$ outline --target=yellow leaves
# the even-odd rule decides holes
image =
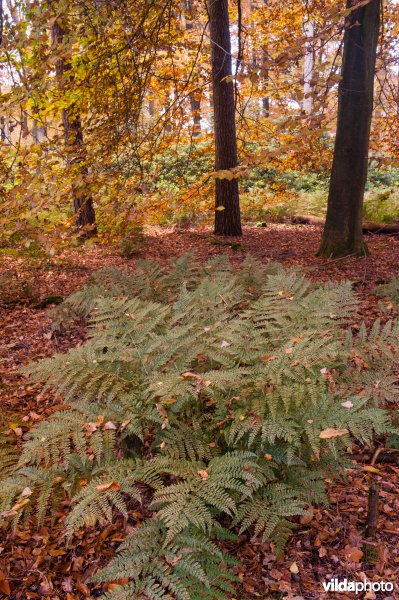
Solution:
[[[177,399],[175,398],[169,398],[162,400],[162,404],[168,406],[174,405],[177,401]]]
[[[292,574],[298,574],[299,572],[299,568],[296,562],[293,562],[290,567],[290,569],[289,569]]]
[[[244,178],[249,176],[250,171],[249,167],[244,165],[229,169],[219,170],[211,173],[211,176],[215,179],[223,179],[231,181],[231,180]]]
[[[371,465],[367,465],[363,467],[362,470],[369,473],[376,474],[380,473],[380,470],[377,468]]]
[[[322,431],[321,431],[319,436],[320,438],[325,440],[332,439],[343,436],[349,433],[350,432],[346,429],[340,429],[328,428]]]

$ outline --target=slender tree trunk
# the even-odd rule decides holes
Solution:
[[[3,0],[0,0],[0,47],[2,46],[3,42],[3,33],[4,21],[3,4]],[[4,142],[6,138],[5,131],[5,120],[4,116],[0,116],[0,141]],[[1,86],[0,88],[0,93],[1,91]]]
[[[267,88],[269,84],[269,70],[264,66],[263,67],[263,78],[265,94],[262,99],[263,116],[267,119],[270,115],[270,98],[267,94]],[[263,47],[262,51],[263,66],[267,62],[267,55],[265,50]]]
[[[267,67],[268,58],[267,47],[266,45],[262,45],[262,60],[263,82],[264,95],[262,99],[263,116],[267,118],[270,116],[270,99],[267,93],[267,91],[269,84],[269,70]],[[264,6],[267,7],[269,0],[264,0]]]
[[[201,133],[201,123],[202,119],[201,112],[201,96],[199,92],[192,92],[190,95],[190,106],[192,115],[193,123],[193,131],[192,133],[193,137],[198,137]]]
[[[198,137],[201,133],[201,122],[202,118],[201,113],[201,94],[200,90],[191,92],[189,96],[190,106],[192,116],[193,124],[193,137]],[[193,9],[192,0],[185,0],[185,7],[187,12],[185,22],[186,31],[193,31],[193,22],[192,17]]]
[[[347,8],[352,9],[346,20],[342,68],[342,77],[339,87],[339,100],[337,129],[332,170],[331,174],[326,223],[318,256],[333,257],[352,255],[365,255],[368,251],[363,239],[362,223],[363,200],[368,168],[368,154],[371,122],[373,107],[374,80],[381,11],[380,0],[371,0],[368,4],[360,3],[359,8],[354,8],[360,0],[348,0]]]
[[[229,25],[228,0],[208,0],[208,7],[212,54],[213,110],[214,114],[215,164],[216,171],[233,169],[238,165],[235,115],[234,85],[231,79],[232,73],[231,43]],[[238,179],[221,179],[217,178],[215,185],[215,235],[238,236],[242,235],[240,215]]]
[[[305,46],[304,75],[304,81],[303,92],[304,96],[303,101],[303,106],[302,106],[304,113],[309,114],[312,112],[313,103],[312,92],[312,83],[314,75],[315,56],[313,40],[314,36],[314,24],[310,21],[306,22],[304,27],[305,35],[308,41]]]
[[[86,151],[84,143],[82,126],[80,117],[72,107],[63,110],[62,121],[68,163],[73,168],[72,195],[76,226],[84,232],[84,236],[96,234],[94,207],[87,180],[88,176],[88,170],[86,164]],[[70,75],[71,69],[71,63],[63,56],[65,52],[64,43],[66,32],[57,19],[51,27],[51,31],[53,46],[60,56],[56,62],[56,75],[60,89],[73,84],[73,79]]]
[[[4,19],[3,4],[3,0],[0,0],[0,46],[2,46],[3,40],[3,29]]]

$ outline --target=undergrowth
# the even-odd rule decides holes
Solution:
[[[309,505],[326,501],[323,478],[340,476],[352,443],[369,444],[375,434],[394,432],[389,412],[381,407],[397,400],[395,368],[398,360],[399,322],[378,323],[352,334],[350,323],[356,313],[357,300],[349,283],[315,285],[300,273],[274,264],[260,265],[249,256],[237,270],[222,258],[202,264],[185,255],[168,270],[151,261],[141,261],[133,273],[111,269],[101,271],[56,309],[56,322],[65,324],[84,317],[89,323],[89,342],[69,352],[28,366],[24,372],[65,399],[69,407],[36,426],[30,433],[16,467],[8,466],[0,486],[0,513],[16,527],[33,513],[41,522],[49,511],[54,514],[66,493],[72,500],[65,527],[68,540],[80,529],[110,522],[117,511],[129,518],[129,508],[144,501],[151,518],[134,529],[109,565],[94,576],[94,581],[128,581],[105,594],[107,600],[143,598],[189,600],[227,598],[234,592],[234,559],[224,553],[225,542],[244,534],[271,542],[276,554],[281,553],[299,516],[307,512]]]

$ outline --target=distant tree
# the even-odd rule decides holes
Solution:
[[[92,197],[87,182],[88,170],[86,164],[86,149],[84,144],[82,124],[80,116],[75,107],[71,106],[62,110],[62,123],[64,134],[67,161],[74,170],[72,177],[72,198],[76,224],[77,228],[84,231],[84,235],[89,235],[96,232],[95,221],[95,214]],[[68,90],[73,84],[72,66],[65,48],[67,30],[58,16],[51,26],[51,32],[53,51],[57,55],[55,70],[60,90]]]
[[[208,0],[208,10],[210,26],[213,94],[215,153],[215,165],[216,171],[229,170],[234,168],[238,165],[235,113],[234,85],[232,79],[232,64],[228,6],[228,0]],[[242,236],[240,213],[238,179],[217,178],[215,185],[215,234],[229,236]]]
[[[309,114],[312,112],[313,105],[312,90],[312,83],[314,75],[315,58],[314,43],[315,28],[313,23],[309,20],[304,25],[304,32],[307,39],[305,46],[304,71],[303,102],[302,106],[304,113]]]
[[[368,168],[368,153],[373,104],[375,67],[381,15],[381,0],[371,0],[367,3],[356,0],[347,0],[348,15],[346,17],[342,66],[342,78],[339,85],[339,105],[333,165],[331,174],[326,222],[322,242],[318,252],[318,256],[331,257],[368,254],[368,250],[363,240],[362,225],[363,200]]]
[[[3,37],[3,19],[4,18],[3,11],[3,4],[2,0],[0,0],[0,45],[2,45]]]
[[[201,110],[201,90],[195,90],[189,94],[190,107],[192,115],[193,125],[193,137],[198,137],[201,133],[201,123],[202,119]],[[186,31],[191,32],[193,29],[193,0],[185,0],[186,18]]]
[[[3,43],[3,33],[4,21],[3,2],[4,1],[0,0],[0,49]],[[5,120],[3,115],[1,116],[0,117],[0,141],[4,141],[5,139]],[[0,93],[1,91],[1,86],[0,88]]]

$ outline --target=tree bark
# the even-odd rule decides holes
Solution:
[[[68,164],[73,168],[72,187],[72,196],[76,227],[82,231],[83,237],[96,234],[95,213],[93,205],[93,200],[88,188],[88,170],[86,164],[86,149],[84,144],[81,120],[73,106],[62,111],[62,123]],[[56,74],[60,89],[73,84],[73,78],[69,76],[72,67],[69,61],[63,56],[65,52],[64,45],[66,31],[57,19],[51,27],[51,33],[53,46],[60,56],[56,62]]]
[[[366,4],[361,2],[358,9],[359,0],[347,0],[347,8],[352,10],[346,19],[342,68],[342,77],[339,87],[339,99],[337,129],[332,170],[330,182],[326,223],[318,256],[335,257],[350,255],[364,255],[369,252],[363,240],[362,223],[363,200],[368,168],[368,154],[371,122],[373,107],[374,80],[381,11],[380,0],[372,0]]]
[[[234,85],[232,79],[232,65],[228,7],[228,0],[208,0],[208,11],[209,15],[212,57],[212,74],[215,150],[215,171],[234,169],[238,165],[235,113]],[[215,184],[215,234],[227,236],[242,236],[240,213],[238,179],[223,179],[217,178]]]
[[[305,35],[308,41],[306,42],[305,49],[304,69],[303,104],[302,108],[305,114],[311,114],[313,106],[312,90],[313,86],[312,85],[314,74],[315,57],[314,46],[314,25],[311,21],[305,22],[304,29]]]
[[[197,90],[190,93],[189,98],[192,117],[193,123],[193,128],[192,133],[193,137],[198,137],[201,133],[201,123],[202,119],[201,110],[201,90]],[[192,0],[185,0],[185,7],[187,12],[185,22],[186,31],[193,31],[193,21],[192,17],[193,13],[193,7]]]
[[[3,42],[3,35],[4,19],[3,4],[3,0],[0,0],[0,47],[2,46]],[[6,138],[5,131],[5,120],[4,116],[0,116],[0,141],[4,142]],[[1,86],[0,88],[0,93],[1,91]]]

